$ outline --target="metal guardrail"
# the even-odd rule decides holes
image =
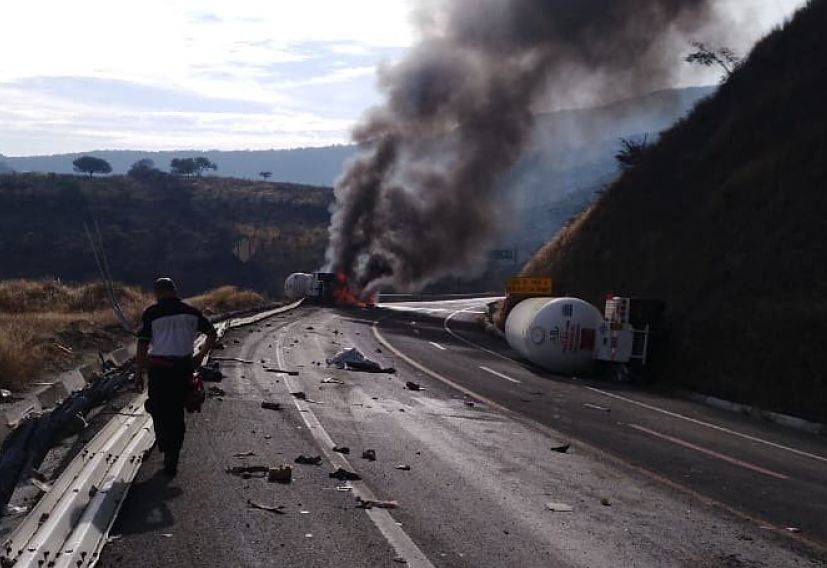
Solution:
[[[18,568],[41,567],[89,568],[96,563],[128,490],[155,438],[150,417],[143,406],[147,395],[141,394],[103,428],[71,462],[33,509],[4,543],[0,552],[0,565]],[[255,323],[276,314],[291,310],[301,305],[301,301],[247,317],[233,318],[216,325],[220,336],[229,329]]]

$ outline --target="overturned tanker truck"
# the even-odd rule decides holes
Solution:
[[[537,297],[523,300],[510,311],[505,324],[505,336],[510,346],[524,358],[552,372],[564,374],[577,374],[590,372],[595,368],[615,374],[616,378],[626,380],[630,372],[639,375],[649,359],[653,341],[660,329],[665,305],[658,300],[612,297],[608,298],[603,315],[596,307],[581,299],[568,297]]]
[[[297,300],[303,298],[314,300],[324,304],[334,304],[339,285],[335,273],[315,272],[313,273],[294,273],[287,277],[284,286],[284,294],[287,299],[292,300]]]

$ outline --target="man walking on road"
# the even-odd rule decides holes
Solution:
[[[142,392],[144,387],[144,370],[148,371],[148,398],[145,407],[152,417],[158,449],[164,454],[164,472],[171,476],[176,474],[179,455],[185,432],[185,403],[194,370],[198,368],[216,341],[216,330],[200,311],[179,300],[174,282],[169,278],[160,278],[155,281],[154,290],[157,302],[144,311],[137,343],[135,384],[137,392]],[[207,340],[193,357],[194,342],[199,332],[206,334]]]

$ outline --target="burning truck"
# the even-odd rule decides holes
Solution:
[[[319,272],[311,273],[294,273],[287,277],[284,286],[284,296],[291,300],[297,300],[303,298],[325,305],[341,305],[365,307],[371,307],[375,305],[375,295],[371,294],[367,296],[358,293],[348,282],[345,273]]]

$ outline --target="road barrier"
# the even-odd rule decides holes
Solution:
[[[135,397],[125,409],[109,422],[102,429],[73,460],[0,548],[0,566],[41,567],[45,566],[83,568],[93,566],[97,561],[119,510],[147,452],[155,442],[151,419],[143,406],[147,396],[142,394]],[[67,416],[76,417],[80,403],[70,401],[91,399],[85,389],[77,393],[49,415],[62,418],[49,418],[44,422],[53,426],[40,428],[38,424],[44,417],[18,425],[9,440],[20,437],[12,446],[16,449],[9,461],[22,471],[27,463],[32,463],[32,451],[45,453],[41,444],[31,449],[27,444],[33,440],[51,440],[62,429],[51,431],[52,427],[60,428]],[[219,337],[232,328],[253,324],[272,316],[298,307],[303,302],[299,301],[292,304],[245,317],[233,317],[217,324]],[[3,461],[7,457],[4,444]],[[101,395],[105,387],[100,385]]]

